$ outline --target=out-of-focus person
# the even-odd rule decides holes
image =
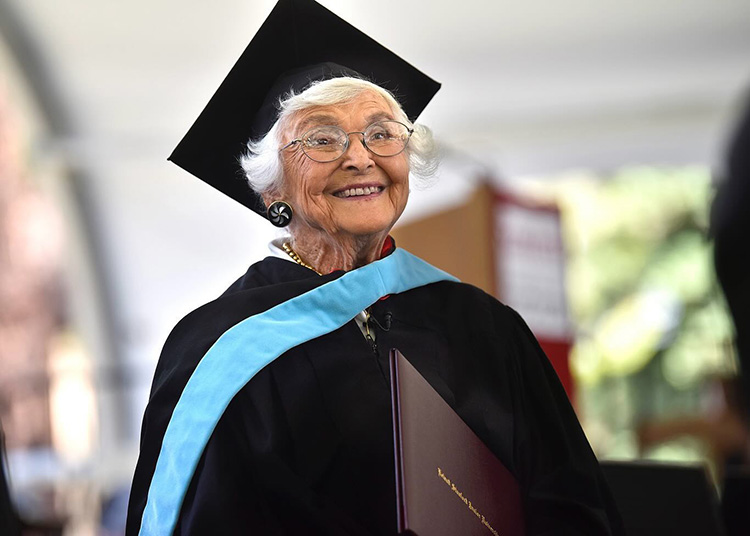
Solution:
[[[721,180],[713,204],[711,218],[711,230],[714,240],[714,257],[717,276],[723,290],[735,325],[737,354],[740,366],[740,375],[744,394],[745,414],[750,416],[750,101],[746,101],[744,109],[728,147]]]

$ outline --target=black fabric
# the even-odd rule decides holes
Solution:
[[[392,430],[387,359],[389,348],[398,347],[444,398],[518,478],[525,501],[529,534],[579,535],[622,534],[621,523],[597,463],[557,377],[528,328],[516,313],[473,286],[443,281],[386,298],[372,306],[373,315],[389,331],[376,327],[376,348],[367,343],[354,321],[331,333],[289,351],[258,373],[232,401],[208,444],[187,493],[175,534],[352,535],[393,535],[396,531]],[[319,277],[306,269],[281,259],[269,258],[255,265],[219,299],[187,316],[169,337],[157,368],[151,399],[144,418],[141,453],[133,484],[127,534],[137,534],[152,472],[169,416],[193,366],[218,336],[236,322],[341,274]]]
[[[744,392],[744,406],[742,410],[747,422],[750,422],[750,249],[747,244],[750,233],[750,202],[750,95],[748,95],[743,113],[740,117],[727,152],[726,161],[726,175],[720,185],[713,203],[711,218],[711,229],[714,239],[714,258],[717,275],[727,300],[735,326],[737,353],[740,365],[741,384]]]

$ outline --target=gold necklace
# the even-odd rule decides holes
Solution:
[[[303,261],[300,256],[296,253],[288,242],[283,242],[282,246],[284,250],[290,257],[293,261],[300,265],[313,271],[319,275],[323,275],[315,269],[315,268],[308,264]]]

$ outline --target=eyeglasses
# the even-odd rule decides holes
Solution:
[[[315,161],[323,163],[333,161],[344,155],[350,144],[349,136],[353,134],[362,134],[362,144],[375,155],[383,157],[395,156],[404,151],[414,130],[397,121],[386,120],[376,122],[370,125],[363,131],[346,132],[337,126],[329,125],[317,126],[304,133],[300,138],[292,140],[280,149],[280,152],[294,145],[299,145],[306,156]]]

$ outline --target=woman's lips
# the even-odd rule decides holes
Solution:
[[[384,190],[384,186],[378,186],[375,185],[371,186],[361,186],[353,187],[338,191],[334,193],[334,196],[341,198],[362,197],[380,193]]]

